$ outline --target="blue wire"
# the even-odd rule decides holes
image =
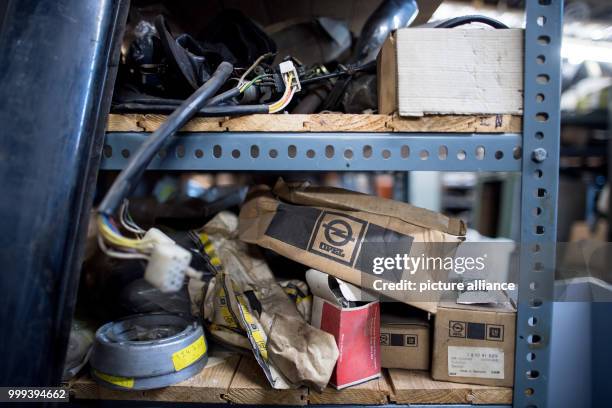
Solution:
[[[106,215],[102,215],[104,221],[110,229],[118,234],[120,234],[120,233],[116,227],[111,223],[109,217]]]

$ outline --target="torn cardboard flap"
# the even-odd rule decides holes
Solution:
[[[342,303],[330,285],[330,279],[335,281],[343,298],[350,302],[356,302],[361,301],[370,302],[378,299],[374,296],[364,291],[358,287],[343,281],[323,272],[313,269],[311,269],[306,272],[306,280],[310,289],[314,296],[317,296],[341,307]]]
[[[354,285],[348,283],[336,278],[333,278],[339,286],[340,291],[346,300],[353,302],[361,301],[370,302],[378,300],[378,298]]]
[[[330,380],[330,384],[338,390],[376,378],[380,377],[380,305],[377,300],[355,304],[359,296],[359,288],[349,284],[345,285],[345,292],[342,292],[336,284],[340,281],[325,273],[312,269],[306,272],[306,278],[313,294],[312,324],[333,335],[338,346],[339,354],[336,366]],[[350,302],[343,296],[346,293],[352,301]]]
[[[442,214],[422,208],[413,206],[407,203],[392,200],[334,187],[313,187],[307,182],[286,184],[280,177],[273,189],[273,193],[282,199],[293,204],[334,208],[343,210],[367,212],[384,216],[397,218],[404,222],[458,236],[464,236],[466,232],[466,226],[462,220],[448,217]]]

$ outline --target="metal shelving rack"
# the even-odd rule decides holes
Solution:
[[[400,171],[506,171],[521,172],[522,189],[521,200],[521,241],[519,299],[517,323],[514,405],[518,407],[545,407],[547,403],[547,389],[552,308],[552,291],[554,281],[560,122],[559,108],[560,88],[560,47],[562,27],[562,0],[528,0],[526,7],[523,134],[445,134],[401,133],[191,133],[178,136],[166,151],[154,160],[149,168],[158,170],[243,171],[373,171],[377,170]],[[107,133],[105,151],[101,167],[106,170],[121,169],[127,162],[130,152],[137,148],[147,133]]]

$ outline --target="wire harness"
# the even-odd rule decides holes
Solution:
[[[141,259],[147,261],[144,279],[165,293],[178,290],[182,287],[185,276],[202,279],[203,273],[190,267],[191,253],[178,245],[161,231],[154,228],[146,230],[137,225],[129,215],[127,197],[140,179],[144,171],[152,159],[170,137],[209,102],[211,98],[228,79],[233,70],[232,64],[222,62],[211,78],[178,107],[168,118],[143,144],[132,157],[125,169],[120,173],[103,199],[98,209],[97,222],[99,248],[109,256],[120,259]],[[236,107],[206,106],[210,111],[232,109],[239,113],[249,113],[253,110],[264,113],[275,113],[283,111],[301,89],[298,73],[292,61],[284,61],[279,67],[285,91],[279,100],[269,105],[256,105]],[[247,81],[247,76],[269,55],[265,54],[256,60],[254,64],[245,71],[236,86],[212,99],[215,103],[219,103],[245,91],[255,84],[269,79],[274,74],[261,74]],[[113,217],[119,206],[119,225]],[[122,234],[122,229],[133,236],[129,237]]]
[[[161,231],[153,228],[146,231],[138,226],[129,216],[127,198],[140,179],[148,164],[170,137],[174,134],[198,112],[226,81],[234,69],[228,62],[222,62],[211,78],[178,107],[168,118],[139,148],[126,167],[118,176],[104,197],[97,211],[98,242],[101,250],[109,256],[120,259],[142,259],[148,261],[144,278],[163,292],[171,292],[181,289],[185,276],[200,278],[204,275],[189,266],[192,256],[190,252],[178,245]],[[133,237],[124,236],[113,217],[120,205],[119,219],[122,228],[135,236]]]

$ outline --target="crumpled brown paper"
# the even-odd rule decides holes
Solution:
[[[289,388],[305,385],[321,390],[327,385],[338,357],[338,349],[333,336],[309,325],[285,291],[289,288],[305,288],[299,284],[285,285],[285,289],[279,285],[256,248],[238,240],[238,221],[236,216],[228,212],[222,212],[212,219],[199,233],[212,259],[217,258],[218,272],[208,285],[190,283],[190,292],[196,308],[205,321],[213,337],[234,346],[251,349],[273,388]],[[307,301],[309,296],[300,296]]]
[[[279,369],[286,374],[288,380],[294,383],[301,383],[312,387],[321,392],[329,380],[328,371],[330,361],[336,362],[339,355],[338,347],[331,347],[330,343],[320,341],[320,330],[312,326],[303,324],[301,320],[293,317],[277,314],[273,321],[267,346],[270,358]],[[306,372],[309,376],[303,376]]]

